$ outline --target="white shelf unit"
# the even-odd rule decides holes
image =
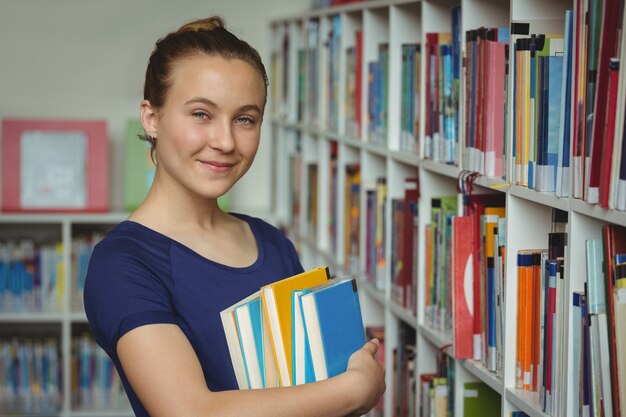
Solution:
[[[87,233],[95,232],[104,233],[128,216],[124,213],[105,213],[101,214],[0,214],[0,241],[30,239],[37,244],[62,242],[63,246],[63,293],[60,298],[59,306],[52,311],[0,311],[0,332],[2,339],[17,336],[25,338],[36,338],[51,336],[58,340],[61,372],[61,406],[58,412],[54,413],[37,414],[32,411],[10,413],[16,416],[30,416],[87,417],[91,416],[108,417],[129,417],[134,415],[127,400],[123,399],[122,404],[112,409],[82,409],[76,406],[71,399],[79,393],[73,392],[71,363],[73,359],[72,342],[74,338],[88,329],[88,322],[82,306],[72,302],[73,275],[71,259],[71,250],[73,237]]]
[[[358,269],[347,268],[344,253],[345,237],[342,231],[346,222],[343,197],[338,199],[336,242],[331,242],[327,223],[331,215],[328,203],[328,150],[330,142],[337,143],[337,188],[344,191],[346,176],[343,167],[352,162],[360,162],[362,185],[379,176],[386,176],[388,186],[387,207],[393,197],[400,197],[402,181],[419,173],[420,188],[419,217],[417,316],[394,303],[389,290],[390,272],[387,266],[385,291],[378,290],[364,280],[360,281],[363,314],[366,324],[385,325],[387,387],[391,386],[392,356],[401,322],[416,329],[416,375],[434,371],[440,348],[451,355],[452,334],[437,332],[425,326],[424,299],[425,274],[424,229],[430,222],[431,197],[457,194],[456,184],[463,167],[421,159],[423,149],[416,153],[399,151],[400,121],[400,45],[405,42],[420,42],[423,48],[426,32],[451,32],[451,6],[461,5],[462,50],[464,50],[465,30],[486,26],[508,27],[512,21],[529,21],[531,33],[563,33],[565,10],[575,8],[572,0],[475,0],[447,1],[375,0],[311,11],[302,15],[285,17],[271,22],[276,55],[286,54],[288,65],[275,71],[275,82],[287,78],[288,94],[273,96],[270,100],[279,100],[282,113],[270,115],[278,187],[273,192],[276,221],[288,227],[299,247],[305,268],[327,263],[335,273],[363,273],[366,256],[362,250]],[[583,289],[585,264],[584,239],[599,238],[602,225],[609,223],[626,227],[626,213],[603,209],[572,198],[560,198],[512,184],[502,179],[482,176],[474,182],[477,193],[502,193],[506,200],[507,235],[506,252],[505,324],[515,323],[517,312],[517,285],[516,254],[519,249],[546,247],[553,207],[568,212],[568,242],[566,257],[567,297]],[[340,17],[342,32],[338,107],[343,110],[345,103],[345,49],[353,44],[355,29],[363,30],[362,102],[360,139],[351,135],[340,113],[338,129],[331,131],[327,126],[327,83],[325,77],[328,63],[323,46],[318,47],[319,67],[315,72],[319,95],[316,107],[318,117],[311,119],[305,104],[302,117],[298,118],[298,51],[308,46],[308,22],[316,21],[320,29],[316,44],[323,45],[334,15]],[[482,381],[501,396],[501,415],[508,417],[512,411],[522,411],[531,416],[547,416],[541,409],[538,394],[515,389],[515,365],[516,339],[515,326],[505,326],[504,342],[503,377],[499,377],[472,360],[455,360],[455,415],[462,416],[462,389],[465,382]],[[367,62],[376,58],[376,45],[380,42],[389,42],[390,59],[387,146],[372,142],[367,133]],[[298,175],[290,165],[295,158],[318,164],[318,193],[316,238],[305,225],[308,213],[306,168]],[[570,306],[566,320],[568,328],[565,353],[568,366],[572,364],[572,310]],[[566,388],[566,416],[573,415],[570,377],[559,383]],[[299,223],[292,212],[294,181],[299,181]],[[385,396],[385,416],[393,415],[391,407],[393,393],[388,390]],[[291,34],[287,50],[278,48],[280,34]],[[424,123],[420,123],[420,146],[424,143]],[[390,233],[387,229],[386,254],[390,253]],[[424,91],[424,56],[422,52],[422,91]],[[365,210],[365,197],[361,195],[361,213]],[[463,119],[464,99],[461,95],[461,124]],[[361,240],[365,235],[365,224],[361,221]],[[424,119],[424,94],[422,94],[421,114]],[[304,71],[304,85],[310,72]],[[507,131],[507,147],[512,135]],[[386,225],[391,222],[387,210]],[[417,410],[420,401],[416,394]]]

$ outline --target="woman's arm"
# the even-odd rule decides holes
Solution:
[[[271,416],[328,417],[364,414],[374,406],[385,389],[384,371],[373,357],[378,347],[378,341],[370,341],[352,356],[346,372],[328,380],[292,387],[252,390],[214,392],[208,391],[200,363],[190,343],[178,326],[171,324],[152,324],[136,328],[121,337],[117,345],[117,352],[127,377],[143,405],[152,417],[200,417],[217,416],[256,417]]]

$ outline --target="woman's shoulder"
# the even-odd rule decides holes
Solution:
[[[168,254],[171,243],[171,239],[153,230],[134,221],[127,220],[118,224],[109,231],[105,236],[94,248],[94,252],[92,256],[99,257],[107,257],[110,255],[129,255],[134,257],[145,258],[156,257],[160,258]]]
[[[288,240],[286,235],[284,231],[272,224],[261,218],[246,214],[236,213],[230,213],[234,216],[238,218],[247,222],[258,234],[258,236],[264,240],[268,241],[280,242]]]

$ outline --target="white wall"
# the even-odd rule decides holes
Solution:
[[[217,14],[225,18],[227,27],[258,49],[269,72],[270,56],[269,20],[276,17],[294,15],[308,8],[310,0],[33,0],[1,0],[0,5],[0,118],[99,118],[108,121],[111,159],[111,210],[123,210],[124,158],[123,140],[127,119],[138,117],[146,63],[156,40],[190,20]],[[231,193],[231,207],[238,211],[266,212],[269,208],[270,159],[269,120],[264,125],[263,138],[256,161],[250,171]]]

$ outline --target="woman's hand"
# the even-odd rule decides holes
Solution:
[[[372,339],[365,344],[361,349],[352,354],[347,365],[346,376],[350,376],[352,387],[356,402],[356,408],[350,416],[359,416],[365,414],[375,406],[386,389],[385,380],[385,371],[374,357],[380,345],[378,339]]]

